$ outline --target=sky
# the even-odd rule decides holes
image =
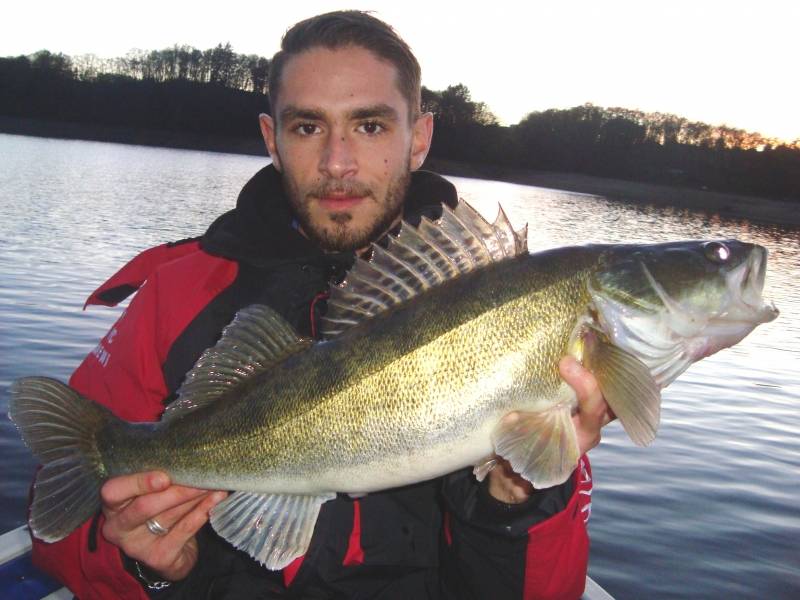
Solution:
[[[473,100],[485,102],[504,124],[514,124],[531,111],[570,107],[588,103],[670,113],[715,125],[723,124],[790,141],[800,138],[800,2],[793,0],[592,0],[542,0],[442,3],[412,0],[376,0],[347,3],[321,1],[288,2],[232,0],[211,4],[173,0],[122,2],[89,0],[17,2],[4,7],[0,32],[0,57],[31,53],[43,49],[70,55],[93,54],[102,57],[124,56],[130,49],[162,49],[178,43],[206,49],[229,41],[236,52],[270,57],[278,49],[282,33],[297,21],[322,12],[346,8],[369,10],[392,25],[410,45],[422,67],[422,84],[435,91],[461,82],[469,88]]]

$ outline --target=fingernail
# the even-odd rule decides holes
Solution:
[[[157,490],[163,489],[167,486],[169,482],[167,477],[163,474],[159,474],[152,475],[150,481],[151,487]]]

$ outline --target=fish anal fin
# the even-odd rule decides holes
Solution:
[[[334,493],[322,495],[303,495],[261,494],[237,491],[212,509],[210,519],[212,526],[218,534],[239,549],[244,551],[270,570],[279,570],[285,567],[298,557],[305,554],[309,546],[320,508],[323,503],[336,497]]]
[[[548,410],[537,412],[515,412],[507,414],[496,426],[492,436],[496,453],[510,463],[512,469],[526,479],[537,489],[541,489],[564,483],[575,468],[579,457],[579,450],[576,433],[571,417],[571,409],[569,403],[561,403]]]
[[[660,409],[661,401],[660,388],[646,365],[636,357],[613,345],[601,334],[592,330],[584,334],[584,346],[583,363],[594,375],[609,406],[619,419],[627,434],[635,444],[642,446],[649,445],[655,438],[660,419]]]

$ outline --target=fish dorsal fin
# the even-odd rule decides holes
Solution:
[[[231,323],[224,328],[221,338],[216,345],[206,350],[187,374],[183,383],[177,392],[178,398],[167,406],[162,419],[173,419],[211,403],[244,381],[280,362],[289,356],[305,349],[312,344],[312,340],[300,336],[288,322],[271,308],[265,305],[252,305],[239,311]]]
[[[516,232],[500,206],[495,223],[490,223],[462,199],[454,210],[443,204],[441,217],[433,222],[424,216],[417,228],[402,221],[399,235],[389,237],[386,249],[373,243],[371,257],[367,259],[358,258],[342,283],[332,287],[326,316],[321,320],[321,332],[327,338],[335,337],[345,330],[410,299],[429,289],[474,270],[527,252],[527,226]]]

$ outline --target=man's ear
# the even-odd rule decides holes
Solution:
[[[266,147],[268,153],[272,159],[273,164],[278,171],[281,171],[281,167],[279,155],[277,151],[275,123],[272,117],[262,112],[259,116],[259,122],[261,131]]]
[[[410,170],[414,171],[420,169],[429,151],[431,143],[433,131],[433,114],[429,112],[418,116],[413,125],[410,164]]]

